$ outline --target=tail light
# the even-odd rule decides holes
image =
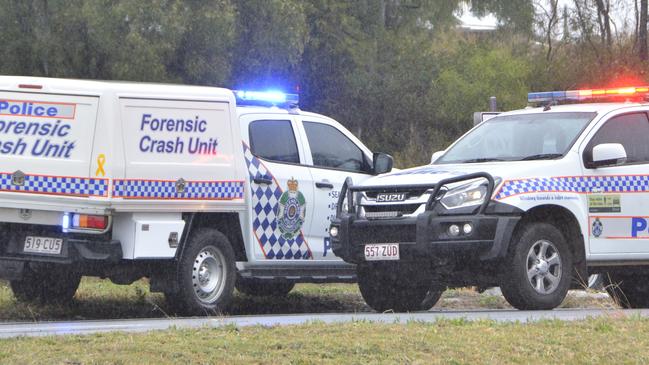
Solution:
[[[104,215],[92,215],[73,213],[67,213],[64,215],[62,227],[65,232],[79,231],[102,232],[106,231],[110,223],[109,217]]]

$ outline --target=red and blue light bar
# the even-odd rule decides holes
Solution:
[[[528,93],[528,102],[533,103],[553,102],[554,101],[560,102],[573,101],[585,101],[601,99],[622,98],[644,98],[649,96],[649,86],[642,86],[638,87],[625,87],[598,89],[591,89],[575,90],[561,91],[539,92]]]

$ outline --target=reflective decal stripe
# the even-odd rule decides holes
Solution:
[[[22,193],[28,193],[69,196],[86,197],[108,197],[108,179],[97,178],[75,177],[56,176],[24,174],[24,183],[18,186],[12,182],[13,173],[0,173],[0,191]]]
[[[649,175],[612,175],[608,176],[588,176],[566,177],[534,178],[506,181],[496,195],[496,199],[502,199],[517,195],[545,192],[565,192],[581,194],[594,192],[594,189],[598,193],[624,193],[649,192]]]
[[[113,189],[113,197],[117,198],[134,199],[151,199],[200,200],[224,200],[243,199],[244,193],[244,181],[184,181],[184,192],[177,192],[177,181],[163,180],[119,179],[115,179]]]

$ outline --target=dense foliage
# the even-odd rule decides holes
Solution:
[[[426,162],[433,150],[441,149],[472,125],[472,112],[487,109],[489,96],[496,95],[502,110],[525,106],[527,91],[646,81],[646,0],[574,0],[561,9],[557,0],[367,0],[347,1],[319,0],[0,0],[0,38],[4,51],[0,61],[0,74],[184,83],[231,87],[276,87],[301,91],[303,108],[327,114],[341,121],[374,149],[394,153],[400,166]],[[460,27],[456,14],[467,10],[479,15],[494,14],[501,24],[496,31],[475,31]]]

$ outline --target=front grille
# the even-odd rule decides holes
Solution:
[[[399,212],[394,211],[390,212],[366,212],[365,214],[365,218],[370,219],[382,219],[397,218],[402,216],[403,215]]]
[[[376,213],[397,212],[403,215],[408,215],[414,213],[418,209],[421,204],[386,204],[384,205],[367,205],[363,206],[367,216],[369,217],[368,213]]]

